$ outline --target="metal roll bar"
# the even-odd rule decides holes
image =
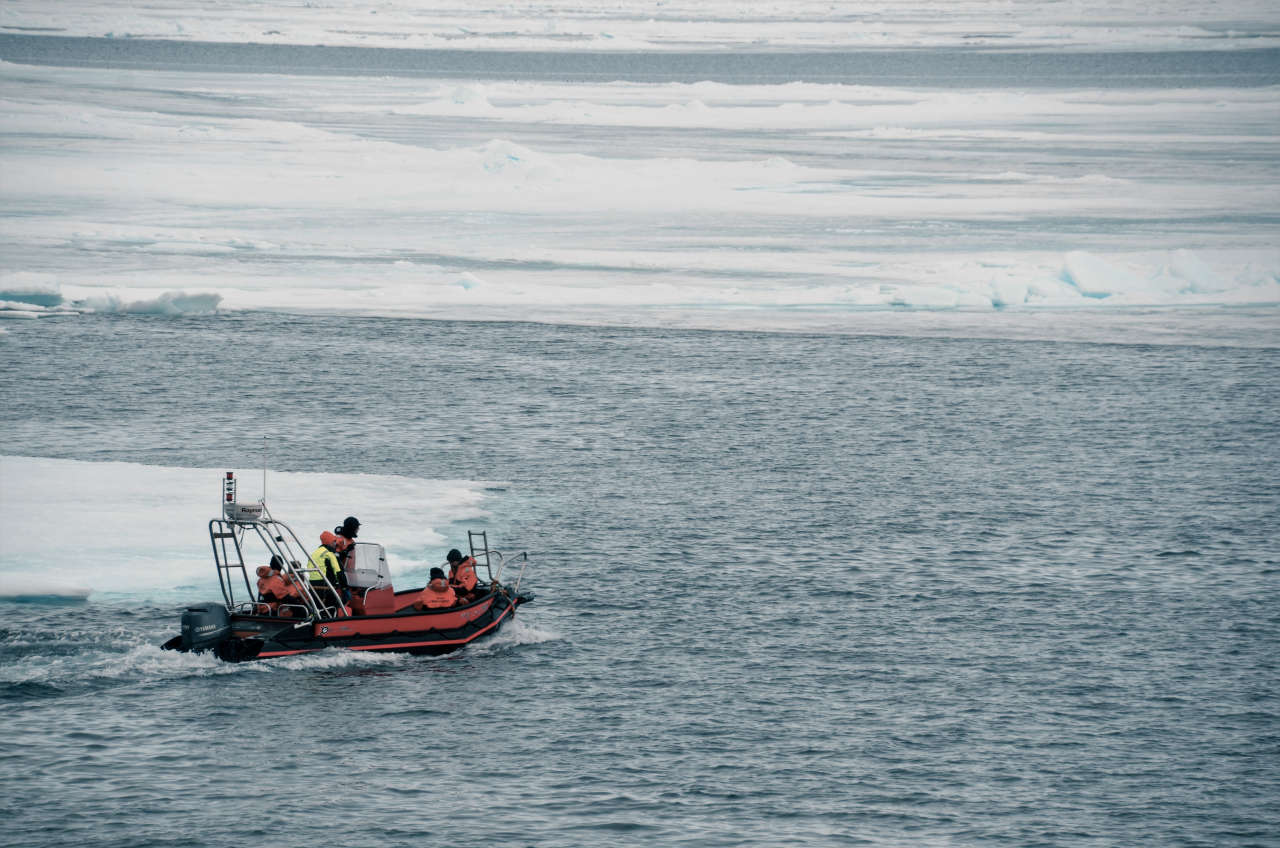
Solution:
[[[263,518],[253,519],[218,518],[209,521],[209,531],[220,585],[228,611],[235,611],[241,603],[260,604],[254,587],[249,580],[243,554],[243,538],[251,528],[271,556],[277,556],[283,564],[282,571],[290,575],[298,589],[307,621],[350,616],[341,602],[341,596],[323,568],[310,555],[290,527],[271,518],[264,505]],[[249,602],[237,602],[235,584],[230,572],[237,569],[240,573]],[[316,588],[312,584],[314,574],[316,583],[322,583],[339,605],[333,609],[321,599]]]

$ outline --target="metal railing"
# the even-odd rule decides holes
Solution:
[[[524,552],[514,555],[509,559],[496,549],[486,549],[478,552],[473,552],[473,557],[478,553],[485,555],[484,565],[489,577],[489,582],[499,582],[508,562],[521,562],[520,570],[512,591],[518,592],[520,583],[528,563],[528,553]],[[497,557],[498,567],[496,575],[492,570],[490,557]],[[477,565],[482,564],[477,557]]]
[[[209,521],[209,531],[219,581],[228,611],[235,611],[244,603],[258,605],[257,593],[249,578],[243,552],[243,540],[252,529],[268,553],[268,559],[278,556],[284,573],[290,575],[294,585],[298,587],[300,604],[289,604],[294,608],[301,608],[305,613],[305,620],[345,617],[350,615],[341,603],[341,596],[321,565],[313,559],[291,528],[271,518],[264,505],[263,518],[248,520],[216,518]],[[236,582],[231,575],[238,569],[249,601],[236,601]],[[314,583],[322,585],[338,605],[333,607],[323,601]]]

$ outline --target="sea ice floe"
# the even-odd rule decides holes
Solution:
[[[823,0],[790,0],[785,4],[763,0],[624,0],[604,4],[582,0],[548,0],[534,4],[425,4],[408,0],[352,0],[340,3],[251,2],[247,0],[222,0],[214,8],[188,1],[124,5],[110,0],[64,0],[55,4],[33,0],[12,0],[5,7],[5,25],[13,29],[99,37],[427,48],[512,50],[661,50],[790,49],[812,50],[953,47],[975,48],[1146,49],[1213,46],[1223,49],[1275,43],[1275,6],[1262,0],[1235,0],[1228,4],[1087,0],[1059,3],[1013,0],[997,4],[975,0],[907,5],[884,0],[858,3],[855,15],[848,6]]]
[[[114,462],[100,463],[0,455],[0,502],[23,515],[24,533],[0,536],[0,594],[20,594],[39,585],[63,591],[121,593],[168,599],[193,592],[218,593],[209,551],[207,522],[218,513],[223,469],[173,468]],[[351,513],[362,519],[362,539],[386,544],[393,572],[411,581],[460,542],[444,535],[456,521],[484,521],[488,482],[424,480],[393,476],[272,471],[268,476],[269,506],[308,544]],[[262,494],[262,470],[244,469],[240,475],[240,500],[255,501]],[[109,558],[88,555],[124,527],[146,528],[130,534],[128,545],[117,547]],[[228,457],[230,463],[244,462],[249,456]]]
[[[0,572],[0,599],[38,598],[49,599],[82,600],[88,597],[91,592],[89,588],[51,581],[38,575],[13,574]]]
[[[154,297],[137,300],[124,300],[117,295],[110,292],[92,295],[76,302],[76,306],[99,312],[112,312],[138,314],[177,315],[207,314],[216,312],[223,296],[218,293],[169,291]]]
[[[1084,298],[1105,298],[1119,294],[1130,294],[1152,290],[1148,281],[1131,271],[1088,252],[1074,251],[1065,256],[1062,280],[1077,289]]]
[[[44,309],[62,305],[63,299],[55,276],[50,274],[25,272],[0,273],[0,301],[5,302],[0,308],[24,308],[37,307]]]
[[[1280,255],[1273,243],[1277,188],[1271,162],[1278,116],[1270,89],[961,90],[798,83],[775,85],[489,82],[29,67],[0,62],[8,143],[0,153],[0,201],[11,211],[0,240],[9,273],[0,279],[0,315],[25,318],[88,310],[176,315],[252,309],[485,319],[548,310],[567,320],[667,321],[644,309],[720,310],[715,326],[729,326],[728,310],[1017,309],[1280,303]]]

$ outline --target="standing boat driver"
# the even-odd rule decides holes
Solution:
[[[350,555],[354,552],[355,540],[358,534],[360,523],[355,516],[347,516],[342,524],[334,528],[334,533],[337,538],[337,548],[336,552],[340,566],[343,572],[344,588],[344,599],[350,603],[353,613],[357,615],[365,615],[366,611],[363,598],[359,590],[352,591],[350,587],[346,582],[346,573],[349,567],[354,569],[354,563],[349,561]]]
[[[350,605],[351,612],[356,615],[365,615],[366,611],[363,598],[359,588],[352,589],[348,575],[348,557],[355,545],[348,539],[342,536],[337,536],[335,544],[335,554],[339,562],[341,593],[344,601]]]
[[[478,582],[475,572],[475,557],[463,557],[460,551],[452,548],[448,553],[446,558],[450,568],[449,582],[455,593],[459,602],[468,602],[474,599],[474,593]]]
[[[345,567],[347,556],[354,548],[354,544],[361,524],[355,516],[347,516],[342,525],[335,527],[333,533],[337,536],[346,540],[347,544],[340,549],[338,553],[340,564]]]

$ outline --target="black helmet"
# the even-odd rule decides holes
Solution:
[[[335,533],[350,538],[354,538],[357,536],[360,523],[356,517],[352,516],[348,516],[340,527],[335,528]]]
[[[432,580],[439,579],[444,579],[444,573],[442,569],[438,567],[432,567],[430,571],[430,577]]]
[[[278,555],[272,555],[269,566],[272,570],[283,570],[283,559]]]
[[[460,562],[463,558],[461,552],[456,549],[451,549],[446,556],[446,560],[451,563]]]

